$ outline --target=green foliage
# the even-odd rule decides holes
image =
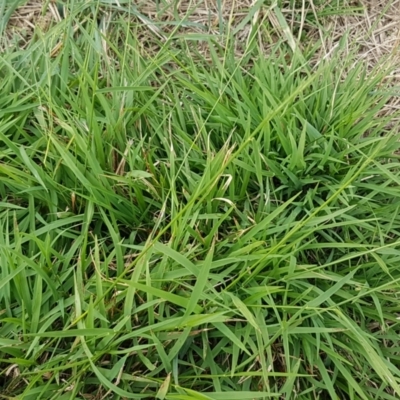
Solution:
[[[397,127],[380,113],[388,97],[381,85],[386,72],[378,69],[367,74],[363,66],[343,57],[340,49],[331,59],[311,67],[311,54],[289,53],[284,44],[278,44],[266,58],[252,35],[239,58],[230,37],[224,50],[205,37],[213,63],[192,51],[190,39],[169,40],[154,55],[143,49],[135,28],[122,18],[111,25],[107,38],[98,30],[96,21],[84,21],[75,35],[68,18],[25,51],[7,51],[0,59],[0,319],[0,394],[26,399],[80,399],[91,393],[101,398],[216,399],[397,399],[400,393],[399,330],[400,177]],[[67,36],[60,51],[51,53],[62,31]]]

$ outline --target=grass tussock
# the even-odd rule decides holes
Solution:
[[[383,83],[389,72],[380,67],[371,70],[351,59],[343,46],[312,68],[315,49],[300,52],[286,41],[277,41],[267,58],[258,38],[262,27],[255,24],[238,58],[236,44],[228,34],[223,45],[205,36],[155,42],[159,50],[150,52],[142,43],[138,26],[117,16],[105,35],[96,19],[66,19],[23,50],[8,48],[0,58],[0,394],[3,398],[44,399],[270,399],[396,399],[400,394],[399,314],[400,204],[399,137],[393,116],[381,116],[390,94]],[[207,55],[196,51],[198,40],[207,48]]]

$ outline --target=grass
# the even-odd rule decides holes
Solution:
[[[400,393],[399,313],[400,201],[399,137],[394,117],[380,115],[389,97],[383,82],[389,71],[380,66],[369,72],[340,48],[316,66],[311,61],[319,45],[291,49],[287,37],[277,41],[266,58],[259,39],[268,40],[263,21],[256,21],[241,49],[228,30],[223,46],[208,37],[188,36],[150,43],[141,41],[141,26],[116,13],[106,31],[93,18],[82,18],[79,9],[25,49],[9,48],[0,56],[0,233],[0,398],[37,399],[272,399],[397,399]]]

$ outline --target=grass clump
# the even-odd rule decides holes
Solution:
[[[0,155],[0,227],[0,338],[1,396],[28,399],[141,398],[178,399],[325,399],[395,399],[400,395],[399,332],[399,176],[397,127],[391,127],[388,118],[378,117],[386,99],[381,85],[385,72],[374,71],[367,76],[364,67],[341,59],[341,53],[311,69],[307,61],[313,54],[289,54],[284,44],[277,44],[269,57],[264,56],[252,36],[239,60],[229,39],[225,51],[208,41],[212,64],[190,51],[190,40],[169,41],[155,55],[146,53],[132,27],[121,18],[114,27],[120,33],[107,39],[97,30],[97,22],[84,22],[74,34],[68,19],[25,51],[5,51],[0,60]],[[55,54],[52,40],[64,27],[70,38]]]

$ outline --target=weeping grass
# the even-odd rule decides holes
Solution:
[[[399,312],[400,254],[400,183],[398,127],[381,113],[388,96],[382,84],[387,70],[368,71],[338,49],[332,58],[312,67],[312,53],[292,53],[283,42],[277,43],[268,57],[260,50],[256,28],[239,56],[232,37],[225,37],[225,48],[204,36],[211,62],[195,50],[199,38],[170,40],[152,54],[143,49],[136,27],[120,19],[116,21],[107,37],[102,36],[96,22],[84,21],[74,35],[68,19],[24,50],[8,49],[0,58],[0,393],[2,398],[38,399],[242,399],[397,399],[400,394]],[[54,52],[62,31],[69,37]]]

